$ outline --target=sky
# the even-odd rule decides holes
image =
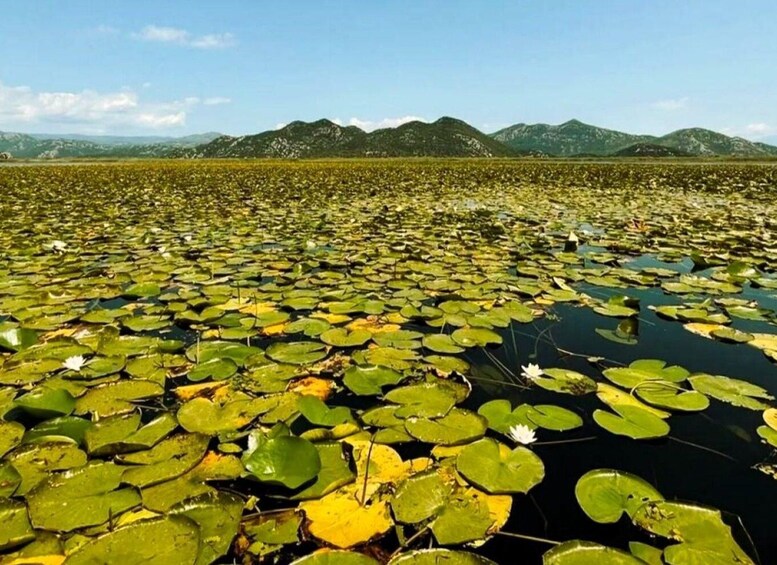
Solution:
[[[327,118],[369,130],[414,119],[433,120],[445,114],[460,118],[489,133],[515,123],[559,123],[575,118],[595,125],[636,133],[663,134],[682,127],[704,127],[752,139],[777,142],[777,7],[775,0],[633,0],[511,0],[292,0],[277,1],[119,0],[0,0],[0,127],[2,131],[139,135],[184,135],[212,130],[233,135],[262,132],[295,120]]]

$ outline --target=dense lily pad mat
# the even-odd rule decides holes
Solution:
[[[365,161],[292,163],[152,163],[1,168],[0,186],[0,563],[210,562],[347,563],[751,563],[777,556],[757,508],[728,508],[684,489],[690,482],[658,483],[664,452],[682,468],[684,457],[704,453],[706,466],[682,469],[726,492],[731,472],[760,500],[774,500],[777,360],[777,167],[745,164],[605,164],[508,162]],[[719,364],[695,355],[678,356],[677,340],[690,350],[713,352]]]

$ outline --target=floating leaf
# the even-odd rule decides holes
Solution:
[[[327,330],[320,334],[319,338],[325,343],[332,346],[341,347],[354,347],[362,345],[372,338],[372,334],[365,330],[359,330],[349,331],[345,328],[338,327]]]
[[[331,427],[348,422],[354,421],[350,409],[343,407],[338,407],[330,408],[325,403],[315,396],[304,395],[297,398],[297,406],[301,414],[310,422],[315,425]]]
[[[663,496],[651,485],[639,477],[625,472],[608,469],[596,469],[585,474],[578,481],[575,487],[575,495],[583,511],[594,521],[600,523],[616,523],[624,513],[631,518],[640,507],[647,502],[664,500]]]
[[[503,341],[500,335],[491,330],[483,328],[460,328],[453,332],[451,336],[454,342],[464,347],[485,347],[489,345],[500,345]]]
[[[67,557],[68,565],[90,565],[96,563],[152,563],[160,565],[177,565],[183,563],[195,563],[198,559],[200,543],[200,533],[196,523],[184,516],[167,516],[161,518],[139,521],[103,534],[80,546]]]
[[[594,421],[609,432],[618,435],[622,435],[636,439],[651,439],[666,436],[670,430],[669,426],[664,420],[645,410],[634,406],[616,404],[612,406],[616,414],[596,409],[593,414]]]
[[[300,365],[313,363],[322,359],[327,356],[326,346],[322,344],[314,342],[276,342],[266,349],[266,355],[274,361],[295,365]]]
[[[466,409],[453,408],[444,416],[437,419],[411,417],[405,421],[405,430],[413,437],[424,442],[445,445],[455,445],[470,442],[480,438],[485,434],[487,427],[487,420],[483,417]]]
[[[532,379],[533,383],[547,390],[575,395],[582,395],[597,391],[596,383],[587,376],[577,372],[569,370],[556,368],[543,369],[543,375]]]
[[[377,395],[382,393],[382,387],[399,383],[403,378],[402,374],[390,368],[373,365],[353,365],[346,370],[343,379],[343,384],[356,395]]]
[[[425,383],[395,388],[385,395],[385,400],[402,406],[395,411],[396,416],[400,418],[419,417],[438,417],[446,415],[456,403],[456,395],[452,388],[440,383]]]
[[[118,488],[121,482],[124,469],[112,463],[91,462],[83,467],[53,475],[27,495],[31,523],[37,528],[67,532],[80,528],[102,524],[108,521],[111,517],[140,504],[140,496],[136,490],[131,488]]]
[[[263,441],[258,447],[243,458],[243,462],[249,473],[260,481],[284,486],[288,488],[294,489],[299,487],[316,477],[321,468],[321,460],[318,451],[312,443],[304,439],[293,436],[280,436]]]
[[[471,483],[489,493],[495,494],[514,493],[525,493],[542,481],[544,474],[544,467],[540,458],[531,451],[523,447],[518,447],[512,450],[492,439],[483,439],[465,447],[458,455],[456,463],[457,470]]]
[[[688,378],[694,390],[723,402],[753,410],[766,410],[769,406],[761,400],[774,400],[765,389],[746,381],[725,377],[702,374]]]
[[[391,506],[395,519],[400,523],[412,524],[424,521],[434,516],[446,503],[451,493],[452,489],[442,478],[436,470],[432,470],[414,475],[408,478],[398,486],[391,500]]]
[[[170,509],[169,516],[186,516],[198,525],[200,536],[200,542],[199,553],[194,565],[208,565],[227,553],[238,530],[243,509],[243,501],[234,495],[222,492],[214,492],[200,495],[188,499]]]
[[[558,545],[543,555],[543,565],[589,565],[594,562],[600,565],[644,565],[643,561],[632,555],[621,550],[585,541],[573,540]]]
[[[11,548],[29,542],[35,538],[35,533],[28,517],[27,508],[24,503],[10,500],[0,500],[0,523],[4,524],[0,531],[0,550]]]

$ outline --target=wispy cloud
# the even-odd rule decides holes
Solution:
[[[755,137],[767,136],[772,134],[777,133],[777,128],[773,127],[768,124],[761,122],[757,123],[752,123],[747,125],[745,129],[749,134]]]
[[[655,102],[651,104],[652,107],[659,110],[668,111],[674,111],[681,110],[687,108],[690,100],[689,97],[680,97],[680,98],[660,100]]]
[[[213,106],[220,105],[229,104],[233,101],[227,97],[220,97],[208,97],[203,100],[203,104],[207,106]]]
[[[206,102],[194,97],[165,102],[143,100],[136,91],[129,89],[104,93],[88,89],[77,92],[58,92],[36,91],[26,86],[10,86],[0,83],[0,123],[7,127],[27,127],[37,125],[55,129],[65,128],[95,131],[109,131],[121,128],[154,129],[172,129],[185,125],[188,113],[197,106]]]
[[[101,35],[116,35],[120,33],[120,30],[117,28],[106,24],[102,24],[94,28],[94,32]]]
[[[414,121],[426,121],[424,118],[416,116],[409,115],[405,116],[392,118],[385,118],[378,120],[366,120],[355,117],[350,118],[347,122],[347,125],[359,127],[361,129],[367,131],[373,131],[377,129],[398,127],[403,124]],[[345,125],[343,121],[338,119],[333,119],[332,121],[341,125]]]
[[[138,32],[131,34],[133,38],[143,41],[151,42],[164,43],[199,49],[222,49],[234,46],[236,42],[234,35],[230,33],[213,33],[201,35],[196,35],[184,29],[166,26],[159,26],[151,24],[145,27]]]

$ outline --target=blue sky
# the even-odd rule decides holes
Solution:
[[[326,117],[370,129],[415,117],[427,120],[450,114],[489,132],[516,122],[560,123],[572,118],[630,132],[662,134],[681,127],[702,126],[754,139],[777,139],[777,2],[740,0],[564,1],[429,0],[163,1],[0,0],[0,131],[183,135],[211,130],[234,134],[259,132],[293,120]]]

